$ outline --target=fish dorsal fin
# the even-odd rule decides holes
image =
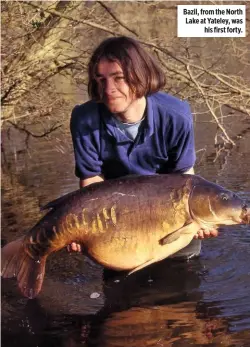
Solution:
[[[76,191],[72,191],[74,192],[71,192],[62,196],[63,197],[60,197],[52,201],[41,207],[40,208],[41,211],[43,211],[47,209],[54,209],[58,207],[62,204],[63,204],[65,200],[66,200],[71,196],[75,195],[76,193]]]
[[[76,196],[79,194],[85,194],[85,193],[93,191],[93,189],[103,183],[101,182],[95,182],[88,186],[84,187],[64,195],[52,201],[41,207],[40,208],[41,211],[48,209],[55,209],[62,205],[64,202],[65,201],[72,197]]]

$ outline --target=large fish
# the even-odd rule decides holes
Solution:
[[[188,245],[200,228],[209,229],[224,225],[250,223],[250,210],[237,195],[225,189],[198,176],[190,175],[174,174],[170,175],[134,176],[121,178],[94,184],[66,195],[48,204],[44,208],[50,208],[49,212],[23,237],[6,245],[2,250],[2,277],[17,277],[18,285],[24,296],[31,298],[35,297],[41,289],[45,271],[45,264],[47,256],[51,253],[59,250],[74,241],[81,243],[86,254],[103,266],[117,270],[130,270],[130,273],[134,272],[170,256]]]

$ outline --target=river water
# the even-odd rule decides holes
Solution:
[[[165,260],[149,267],[129,277],[106,270],[79,254],[69,254],[65,249],[49,257],[42,291],[36,299],[30,300],[22,297],[17,289],[15,279],[2,280],[2,347],[66,347],[87,346],[91,347],[136,346],[171,346],[175,347],[198,346],[227,346],[250,347],[250,226],[223,227],[217,238],[203,241],[201,257],[185,262]],[[42,217],[39,207],[56,198],[78,188],[78,183],[74,175],[73,155],[70,136],[59,132],[49,138],[31,139],[25,144],[25,136],[14,129],[2,133],[2,245],[20,236]],[[236,192],[250,202],[250,121],[246,118],[240,125],[236,122],[234,133],[237,145],[234,149],[227,148],[223,150],[214,146],[214,125],[207,123],[197,123],[195,128],[196,136],[197,159],[196,172],[205,178],[222,185]]]

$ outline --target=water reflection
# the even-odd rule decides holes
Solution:
[[[90,262],[80,255],[71,255],[63,250],[49,258],[42,292],[35,301],[22,298],[16,287],[16,281],[11,279],[2,281],[2,345],[6,347],[38,347],[113,346],[175,346],[179,347],[192,345],[201,346],[250,346],[250,273],[249,269],[250,255],[250,235],[248,226],[223,228],[218,238],[203,242],[202,257],[184,263],[167,260],[154,265],[128,277],[124,275],[106,271]],[[2,161],[2,244],[15,239],[36,223],[42,215],[39,208],[49,201],[76,189],[78,184],[73,174],[73,158],[69,136],[63,140],[33,142],[28,152],[20,139],[16,138],[14,152],[6,141]],[[238,148],[222,153],[216,160],[216,151],[207,153],[197,167],[196,172],[207,178],[239,193],[243,197],[250,201],[250,164],[249,149],[250,137],[238,143]],[[100,294],[97,299],[91,299],[92,292]],[[60,145],[60,153],[56,149]]]
[[[105,305],[96,317],[88,338],[88,345],[91,346],[148,346],[163,345],[166,341],[170,342],[173,336],[182,328],[191,334],[190,328],[193,324],[192,320],[195,319],[195,309],[197,300],[202,296],[198,290],[200,282],[199,276],[200,266],[198,259],[188,263],[172,261],[165,261],[145,269],[136,275],[133,275],[117,282],[119,279],[109,279],[108,273],[104,276],[106,279],[104,286],[105,299]]]
[[[22,304],[22,309],[7,323],[12,333],[19,337],[18,344],[13,344],[11,336],[7,333],[3,334],[3,341],[5,346],[61,346],[70,347],[84,345],[91,347],[134,346],[160,346],[215,345],[232,346],[233,336],[228,333],[228,319],[219,317],[221,313],[218,307],[209,308],[203,299],[203,292],[199,289],[203,276],[207,274],[199,259],[194,259],[187,263],[167,260],[143,270],[136,276],[127,277],[123,275],[107,271],[104,272],[104,279],[100,291],[105,300],[95,314],[84,314],[84,307],[90,300],[86,296],[82,298],[84,305],[74,291],[70,290],[67,296],[59,294],[60,302],[56,303],[58,310],[57,314],[49,307],[43,308],[44,294],[33,300],[20,299],[18,303],[13,301],[15,308]],[[82,315],[60,314],[60,309],[67,302],[82,306]],[[53,293],[48,300],[51,306],[55,305]],[[86,283],[86,292],[90,284]],[[10,302],[10,297],[6,298]],[[96,301],[92,301],[93,306]]]
[[[140,347],[147,346],[174,346],[203,345],[209,344],[213,342],[221,343],[227,340],[226,334],[226,325],[223,321],[218,319],[207,322],[196,318],[196,303],[184,303],[179,304],[174,304],[159,306],[152,308],[133,308],[129,310],[115,313],[105,320],[99,331],[95,331],[90,338],[89,346],[136,346]],[[224,332],[223,338],[218,338],[217,333],[219,329]],[[229,346],[229,344],[224,343],[223,346]]]

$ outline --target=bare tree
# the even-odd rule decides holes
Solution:
[[[56,1],[52,2],[42,1],[37,2],[9,1],[2,4],[2,52],[3,56],[2,73],[2,88],[3,124],[11,123],[34,136],[27,126],[36,122],[42,122],[46,125],[43,132],[35,135],[40,136],[55,130],[69,118],[70,111],[80,94],[87,99],[86,87],[87,79],[86,68],[89,57],[94,47],[103,39],[109,36],[126,35],[134,37],[156,56],[167,76],[166,91],[178,96],[191,102],[195,114],[199,117],[204,113],[209,113],[212,121],[216,123],[221,137],[224,143],[235,145],[235,135],[228,122],[229,116],[234,112],[240,117],[249,117],[250,111],[249,104],[250,92],[249,69],[250,65],[249,54],[249,38],[226,39],[202,38],[177,38],[175,31],[177,4],[161,2],[100,2]],[[249,10],[247,6],[247,18],[249,18]]]

